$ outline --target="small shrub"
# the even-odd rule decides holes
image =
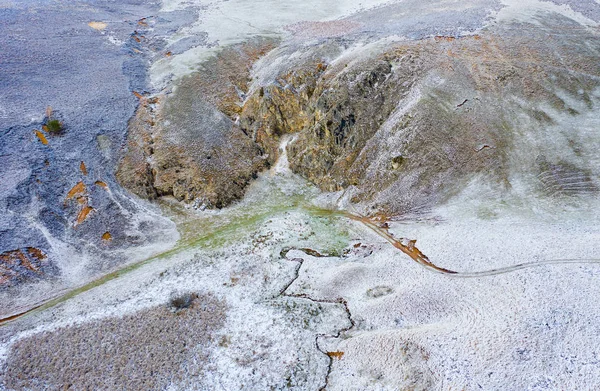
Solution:
[[[51,119],[47,121],[46,126],[49,132],[54,134],[58,134],[62,132],[63,130],[63,124],[57,119]]]
[[[172,295],[170,299],[169,304],[173,311],[177,312],[188,308],[192,305],[193,301],[198,298],[198,294],[194,293],[184,293],[180,294]]]

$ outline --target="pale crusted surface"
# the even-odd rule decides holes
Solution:
[[[280,174],[261,178],[259,186],[253,187],[245,200],[225,212],[191,213],[190,229],[201,233],[204,222],[219,213],[224,220],[240,222],[238,228],[228,230],[225,237],[214,236],[214,241],[225,240],[216,250],[207,250],[209,240],[202,246],[194,246],[176,256],[156,262],[68,301],[52,309],[0,328],[0,359],[9,365],[1,384],[18,389],[27,383],[43,389],[43,384],[55,385],[62,380],[57,372],[70,355],[74,356],[64,377],[77,389],[104,381],[115,381],[116,387],[121,384],[152,387],[167,384],[173,389],[200,390],[224,388],[245,390],[266,389],[318,389],[323,383],[327,370],[328,357],[315,346],[316,335],[333,335],[349,323],[343,309],[338,303],[323,303],[286,296],[283,289],[295,278],[297,263],[281,256],[282,250],[289,247],[316,248],[323,252],[341,252],[347,241],[344,228],[337,222],[313,217],[302,212],[269,213],[256,221],[252,218],[259,210],[272,210],[288,202],[284,196],[273,197],[272,193],[286,191],[315,193],[299,179]],[[173,292],[200,292],[200,297],[189,309],[173,315],[164,305]],[[129,359],[136,367],[102,367],[103,361]],[[104,353],[87,375],[85,357],[96,357],[96,353]],[[43,354],[30,362],[23,359],[34,346]],[[149,369],[155,369],[160,376],[148,376]],[[51,350],[57,351],[47,362]]]
[[[142,103],[130,125],[128,152],[118,178],[134,192],[148,199],[165,194],[203,206],[230,206],[221,210],[190,211],[171,199],[171,216],[179,225],[183,240],[170,252],[81,291],[74,297],[0,327],[0,338],[1,388],[57,388],[63,374],[83,387],[105,379],[137,388],[256,390],[269,389],[390,390],[506,389],[549,390],[598,388],[598,266],[554,263],[483,278],[454,278],[426,270],[362,228],[306,206],[319,192],[291,173],[290,167],[326,190],[339,191],[317,197],[320,205],[398,217],[390,232],[417,247],[439,267],[469,272],[559,258],[597,260],[600,145],[597,1],[389,1],[368,0],[360,13],[356,2],[290,2],[266,0],[164,1],[164,10],[140,20],[134,0],[126,16],[97,14],[73,23],[128,59],[122,68],[131,83],[114,103],[96,80],[84,94],[48,78],[49,88],[37,82],[28,112],[41,113],[49,96],[64,105],[91,95],[95,104],[55,113],[69,120],[68,138],[42,137],[27,125],[8,128],[0,198],[0,242],[7,251],[0,259],[26,276],[36,276],[41,263],[11,250],[28,248],[28,228],[14,228],[26,220],[62,255],[63,286],[44,281],[0,298],[7,315],[56,290],[82,284],[91,274],[111,270],[121,259],[145,258],[145,254],[114,251],[120,243],[169,242],[169,227],[159,234],[150,210],[121,193],[111,175],[100,175],[116,163],[117,149],[125,144],[122,113],[132,113],[136,98]],[[162,307],[174,291],[197,292],[215,311],[169,313]],[[31,64],[49,64],[44,53],[79,31],[57,22],[60,33],[40,44],[32,41]],[[74,233],[116,257],[109,259],[68,247],[55,236],[65,226],[65,238]],[[28,99],[12,94],[9,101],[0,99],[0,119],[13,118],[15,106]],[[77,53],[106,53],[82,44],[61,52],[67,62],[88,58]],[[43,202],[53,187],[53,205],[42,214],[28,213],[28,201]],[[146,61],[152,61],[151,85],[165,89],[157,101],[144,87]],[[103,65],[112,76],[109,92],[123,81],[111,55]],[[13,152],[16,139],[36,153],[35,164]],[[10,21],[27,5],[6,2],[0,13]],[[185,334],[165,347],[160,329]],[[126,376],[106,363],[121,362],[132,357]],[[116,216],[126,216],[135,222],[109,231],[107,226],[121,221]],[[89,80],[78,73],[59,75],[45,65],[52,76]],[[34,176],[52,185],[28,186]],[[97,20],[107,27],[96,31],[87,24]],[[81,168],[81,152],[94,157]],[[158,361],[144,353],[166,352]],[[272,172],[260,174],[280,157]],[[9,38],[10,50],[21,41]],[[44,353],[29,360],[31,350]],[[89,357],[101,365],[90,368]]]

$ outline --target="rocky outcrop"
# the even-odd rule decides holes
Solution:
[[[116,178],[120,184],[142,198],[149,199],[153,199],[157,197],[157,192],[153,185],[153,179],[151,166],[148,158],[153,152],[152,146],[153,142],[152,135],[152,130],[156,123],[154,114],[160,98],[145,99],[145,97],[140,104],[134,117],[130,120],[128,128],[127,149],[119,164],[116,174]]]
[[[600,68],[594,58],[599,45],[593,45],[595,33],[583,27],[574,27],[571,35],[546,35],[546,29],[566,21],[549,19],[543,27],[528,25],[515,29],[509,25],[464,38],[438,37],[418,41],[389,44],[381,50],[363,53],[359,59],[343,53],[328,64],[323,60],[304,61],[288,64],[271,83],[256,87],[252,96],[245,104],[239,124],[266,149],[273,149],[274,142],[280,134],[297,133],[296,140],[288,146],[288,158],[292,169],[327,191],[345,190],[352,203],[362,205],[367,212],[394,215],[418,214],[458,193],[476,178],[482,178],[500,191],[509,191],[516,175],[524,174],[536,179],[550,166],[568,166],[569,179],[576,173],[586,183],[567,186],[568,194],[588,194],[598,189],[592,172],[593,150],[583,150],[577,132],[566,135],[564,156],[557,156],[555,150],[539,141],[569,130],[557,126],[556,118],[585,116],[593,107],[593,97],[599,85]],[[547,153],[553,153],[552,159],[543,167],[537,161]],[[532,193],[545,184],[533,179],[530,184]],[[315,47],[301,50],[318,51]]]
[[[328,67],[318,58],[312,58],[301,64],[287,70],[282,74],[277,76],[272,84],[255,87],[250,97],[246,100],[240,116],[239,123],[245,133],[252,135],[252,139],[268,152],[269,161],[273,163],[278,156],[279,139],[283,134],[296,133],[308,127],[314,114],[312,97],[321,92],[317,90],[317,82]]]
[[[304,45],[290,40],[273,50],[274,41],[258,40],[226,49],[191,76],[183,79],[172,96],[167,96],[157,118],[150,116],[143,104],[130,129],[130,145],[118,175],[124,185],[145,199],[170,194],[178,199],[216,207],[224,206],[243,195],[244,188],[258,172],[276,161],[281,135],[293,133],[297,135],[287,150],[291,169],[326,191],[343,191],[349,201],[369,214],[401,215],[421,214],[463,190],[475,177],[483,180],[500,192],[510,191],[518,175],[527,175],[531,192],[550,186],[564,186],[563,194],[576,195],[594,193],[599,188],[590,163],[594,151],[582,149],[580,135],[565,135],[564,147],[570,152],[560,157],[540,141],[565,131],[554,118],[582,118],[593,109],[599,74],[596,33],[582,26],[573,26],[571,35],[547,35],[547,30],[569,22],[556,15],[539,25],[502,25],[462,38],[439,36],[413,41],[363,41],[352,47],[336,36]],[[569,167],[564,177],[579,176],[584,185],[534,180],[550,167]],[[147,124],[158,124],[149,131],[136,131]]]
[[[224,50],[215,58],[204,64],[201,71],[181,80],[173,94],[156,98],[142,98],[137,114],[130,124],[127,147],[116,175],[120,183],[140,197],[152,199],[161,196],[172,196],[181,201],[194,202],[197,206],[221,208],[242,197],[245,188],[252,179],[273,161],[264,150],[235,123],[250,83],[249,75],[252,62],[272,48],[274,43],[270,40],[262,39]]]

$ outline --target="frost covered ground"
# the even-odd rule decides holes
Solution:
[[[317,335],[335,335],[339,330],[348,326],[347,315],[343,307],[335,303],[322,303],[286,296],[284,289],[294,278],[299,263],[281,256],[291,248],[314,248],[327,253],[341,253],[347,242],[347,232],[338,222],[292,210],[275,212],[227,232],[226,237],[216,238],[216,250],[208,241],[161,262],[155,262],[67,301],[50,310],[38,313],[2,328],[3,342],[27,341],[27,336],[58,329],[75,324],[85,328],[92,320],[131,314],[158,306],[167,306],[171,297],[179,293],[192,292],[212,295],[225,303],[223,312],[224,324],[213,335],[209,362],[197,376],[174,382],[174,374],[192,373],[195,367],[189,361],[171,370],[162,386],[189,389],[259,389],[278,388],[315,389],[322,386],[327,372],[329,357],[318,350],[315,341]],[[273,201],[273,194],[279,192],[278,202],[286,203],[285,192],[314,194],[315,190],[307,187],[302,180],[290,177],[285,173],[268,173],[255,184],[244,201],[230,210],[216,213],[243,219],[244,211],[251,207],[255,213],[262,206],[274,211],[282,205],[264,203]],[[37,341],[31,348],[43,357],[51,358],[62,343],[58,337],[51,338],[42,348]],[[86,348],[74,353],[84,356],[92,351],[102,352],[103,347],[90,342],[71,342],[85,344]],[[9,370],[27,375],[27,363],[12,362],[8,356]],[[43,360],[41,366],[49,373],[60,372],[62,363]],[[4,382],[18,389],[32,385],[12,376]],[[91,368],[97,381],[93,386],[104,388],[102,367]],[[215,212],[193,213],[198,220],[214,217]],[[127,387],[127,383],[117,382],[114,387]],[[142,317],[138,322],[142,330],[145,321]],[[9,351],[4,344],[3,359]],[[50,382],[51,388],[61,385]],[[187,225],[186,230],[195,229]]]
[[[454,197],[421,218],[396,219],[388,230],[397,238],[417,239],[416,245],[436,266],[467,273],[497,269],[527,262],[546,262],[542,265],[491,276],[473,277],[443,274],[422,267],[360,223],[332,214],[315,213],[310,204],[330,208],[350,208],[344,193],[323,194],[289,171],[285,146],[295,138],[283,138],[281,159],[250,186],[243,200],[220,211],[196,211],[171,200],[162,200],[163,213],[177,224],[181,239],[175,250],[54,305],[0,326],[0,389],[56,389],[69,385],[57,375],[71,362],[85,363],[87,357],[107,355],[117,362],[128,362],[130,350],[106,350],[105,339],[88,337],[101,332],[104,321],[116,338],[133,344],[163,321],[171,332],[194,334],[189,350],[173,357],[151,344],[139,345],[133,368],[160,354],[165,361],[152,387],[173,390],[265,390],[269,389],[328,390],[591,390],[600,388],[600,283],[600,246],[600,209],[597,193],[553,197],[529,190],[545,182],[519,167],[520,161],[512,162],[511,192],[501,192],[483,178],[475,178]],[[440,1],[432,5],[414,1],[296,2],[231,0],[206,2],[164,1],[161,12],[193,13],[198,19],[168,34],[172,56],[154,59],[150,75],[155,91],[165,89],[221,48],[259,35],[299,41],[356,34],[376,36],[378,43],[443,35],[470,35],[482,27],[510,21],[530,21],[552,12],[597,32],[600,15],[596,1],[495,1]],[[582,109],[577,119],[548,109],[554,120],[541,139],[523,141],[522,150],[539,141],[554,146],[557,157],[565,154],[569,139],[557,130],[577,128],[581,151],[564,159],[581,160],[598,179],[598,111]],[[128,389],[137,375],[130,365],[108,372],[100,365],[70,369],[85,372],[85,380],[69,379],[76,390],[84,384],[97,389]],[[171,311],[170,299],[188,291],[200,295],[188,314],[194,322],[181,326],[182,312]],[[265,79],[280,65],[257,62],[254,76]],[[191,331],[206,315],[215,317],[198,335]],[[369,50],[359,44],[342,55],[351,57]],[[588,185],[575,176],[568,190]],[[26,360],[29,351],[38,359]],[[591,98],[597,108],[598,93]],[[126,331],[114,325],[132,327]]]
[[[72,362],[82,362],[91,354],[101,354],[106,345],[97,345],[94,339],[78,340],[116,318],[139,315],[128,338],[144,341],[140,333],[156,325],[155,317],[142,315],[168,305],[170,299],[179,293],[192,292],[212,296],[223,303],[213,315],[222,319],[206,340],[197,338],[195,353],[157,380],[158,389],[319,389],[327,383],[327,389],[350,390],[444,389],[595,389],[598,385],[598,342],[600,308],[595,298],[600,292],[595,280],[600,274],[598,265],[547,265],[490,277],[466,278],[444,275],[425,269],[360,224],[335,217],[317,217],[295,206],[315,197],[322,206],[335,197],[322,197],[302,180],[290,174],[282,162],[258,180],[241,203],[221,212],[178,211],[186,232],[201,228],[206,219],[221,216],[248,222],[211,241],[147,265],[42,312],[35,313],[1,328],[5,373],[46,374],[51,388],[61,386],[47,374],[60,373],[65,362],[48,360],[68,348]],[[569,258],[600,258],[596,215],[584,221],[567,210],[555,219],[525,215],[520,210],[506,210],[494,217],[477,215],[483,206],[493,210],[494,202],[477,203],[467,197],[437,211],[437,220],[392,222],[390,231],[397,237],[417,239],[417,246],[437,265],[459,271],[487,270],[533,260]],[[87,369],[96,388],[108,387],[103,381],[129,377],[98,365]],[[18,341],[19,350],[29,349],[39,357],[33,368],[15,360],[9,349]],[[245,211],[276,210],[255,221],[244,219]],[[35,385],[11,376],[3,380],[14,389]],[[114,352],[113,360],[127,359],[127,350]],[[110,329],[116,338],[125,339],[125,329]],[[62,341],[63,327],[68,327],[71,340]],[[287,196],[300,195],[301,203],[285,201]],[[127,387],[129,383],[116,381],[112,387]],[[151,345],[137,348],[153,351]]]
[[[90,350],[103,350],[92,341],[61,341],[61,327],[96,327],[92,321],[125,316],[167,305],[173,294],[192,291],[224,301],[223,323],[194,357],[205,360],[198,371],[197,363],[188,362],[169,373],[164,383],[171,389],[320,389],[327,379],[328,389],[350,390],[435,389],[594,389],[598,384],[598,336],[600,309],[595,298],[600,292],[595,280],[600,272],[597,265],[547,265],[491,277],[463,278],[439,274],[420,266],[361,225],[333,217],[314,217],[305,211],[284,210],[228,233],[225,243],[217,241],[217,249],[192,248],[163,261],[152,263],[45,311],[2,327],[3,357],[11,368],[21,369],[23,364],[11,362],[10,344],[19,341],[27,347],[28,339],[43,332],[59,333],[31,347],[42,357],[52,357],[59,343],[83,343],[86,348],[74,353],[73,359],[90,354]],[[495,205],[462,199],[459,204],[441,208],[435,221],[393,223],[390,231],[396,236],[418,239],[417,246],[437,264],[457,271],[473,271],[507,266],[525,261],[562,258],[600,258],[596,216],[584,221],[568,211],[554,219],[524,215],[517,210],[504,211],[500,217],[484,218],[475,214],[484,206],[491,210]],[[191,212],[199,221],[222,213],[234,219],[248,209],[265,207],[277,210],[284,195],[301,194],[308,200],[318,194],[301,180],[290,175],[283,162],[262,177],[240,204],[221,212]],[[49,364],[43,361],[40,367],[49,373],[60,372],[62,363]],[[90,369],[102,388],[102,366]],[[136,321],[141,330],[151,317]],[[21,384],[12,377],[8,383],[18,389]]]

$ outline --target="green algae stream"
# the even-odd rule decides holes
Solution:
[[[323,220],[344,219],[355,221],[374,232],[420,265],[431,271],[454,277],[471,278],[484,277],[512,272],[526,268],[552,264],[569,264],[600,263],[599,259],[555,259],[521,263],[495,269],[472,272],[460,272],[446,269],[438,266],[432,262],[415,246],[413,241],[402,238],[396,239],[386,228],[370,218],[339,210],[322,208],[310,204],[308,195],[315,194],[311,191],[287,194],[279,188],[272,188],[273,181],[266,181],[254,187],[254,193],[244,201],[218,212],[200,215],[187,211],[181,204],[165,201],[161,202],[162,211],[175,222],[181,235],[180,239],[171,249],[131,264],[102,276],[79,287],[60,292],[54,298],[32,305],[26,310],[0,319],[0,327],[25,316],[43,311],[111,281],[122,277],[151,263],[194,249],[208,250],[217,249],[246,237],[261,224],[268,220],[289,212],[302,212],[312,218],[311,225],[318,232],[319,244],[324,252],[331,254],[339,253],[348,242],[348,237],[339,230],[332,230],[330,224],[319,222]],[[294,187],[298,186],[298,182],[294,181]]]
[[[339,215],[338,213],[308,206],[306,193],[313,194],[312,189],[304,187],[303,191],[287,194],[277,187],[273,186],[273,181],[267,180],[262,183],[256,184],[246,199],[240,203],[218,212],[209,212],[202,215],[188,211],[179,203],[165,201],[159,202],[163,212],[175,222],[181,238],[171,249],[130,264],[91,281],[79,287],[61,291],[53,298],[34,304],[25,310],[0,319],[0,327],[25,316],[46,310],[106,283],[124,276],[147,265],[193,249],[207,250],[216,249],[246,237],[264,222],[287,212],[304,212],[317,218],[310,223],[317,228],[320,224],[318,219],[327,219]],[[329,251],[333,252],[347,243],[347,237],[339,232],[329,232],[322,238]],[[330,227],[322,226],[319,231],[327,232]],[[293,188],[299,186],[298,181],[292,180]]]

